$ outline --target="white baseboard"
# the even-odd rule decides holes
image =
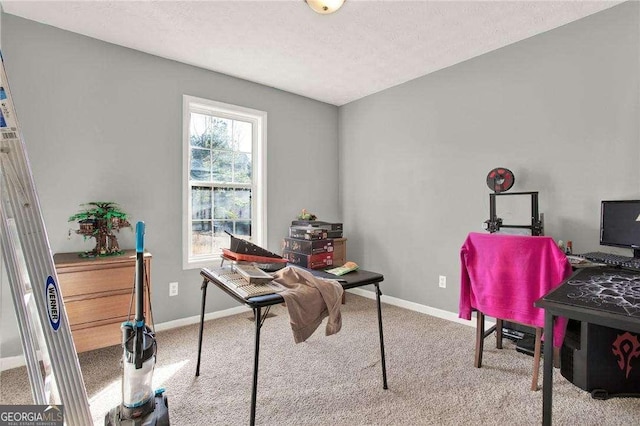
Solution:
[[[456,313],[451,312],[389,296],[381,295],[381,302],[451,321],[464,325],[472,327],[476,327],[476,323],[473,319],[469,321],[458,318]],[[155,331],[162,331],[185,326],[200,323],[200,315],[188,317],[156,324]],[[251,311],[251,309],[245,306],[240,306],[232,308],[205,314],[205,320],[217,319],[237,314]],[[0,358],[0,371],[20,367],[25,365],[25,360],[23,355]],[[348,292],[371,299],[375,299],[375,292],[358,288],[348,290]],[[491,321],[487,320],[486,322],[488,326],[494,325]]]
[[[5,357],[0,358],[0,371],[4,371],[23,366],[25,365],[25,359],[22,354],[17,356]]]
[[[159,323],[155,325],[155,331],[162,331],[185,326],[195,324],[200,322],[200,315]],[[205,321],[215,319],[221,318],[237,314],[251,311],[251,309],[245,306],[237,306],[239,307],[230,308],[225,310],[208,313],[204,316]]]
[[[393,297],[384,295],[381,295],[381,302],[395,306],[425,314],[475,328],[476,327],[475,314],[472,314],[472,320],[467,320],[459,318],[457,314],[453,312],[443,310]],[[355,288],[348,290],[348,292],[372,299],[376,299],[375,293],[376,292],[359,288]],[[486,326],[490,327],[494,325],[495,323],[489,319],[485,319]]]

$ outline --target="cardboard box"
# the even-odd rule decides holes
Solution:
[[[304,240],[292,238],[284,238],[282,245],[282,249],[303,254],[315,254],[333,252],[334,248],[332,239],[310,240]]]
[[[289,238],[295,238],[305,240],[318,240],[327,239],[327,230],[323,228],[300,226],[290,226],[289,231]]]
[[[297,226],[306,226],[319,227],[327,229],[328,231],[332,231],[343,230],[343,223],[332,223],[321,221],[296,220],[294,219],[290,225]]]
[[[342,238],[343,236],[343,231],[341,230],[330,230],[328,231],[327,232],[327,238],[333,239],[336,238]]]
[[[283,252],[283,257],[293,264],[305,267],[311,269],[322,269],[333,266],[333,254],[332,252],[308,255],[285,250]]]

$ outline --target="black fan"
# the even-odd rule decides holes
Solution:
[[[497,193],[500,193],[509,190],[513,185],[515,181],[514,174],[510,170],[505,168],[500,167],[492,170],[488,173],[487,178],[487,184],[490,189]]]

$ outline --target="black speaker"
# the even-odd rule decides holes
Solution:
[[[637,334],[593,324],[570,320],[568,324],[564,342],[561,351],[561,374],[572,383],[582,389],[590,392],[603,390],[605,394],[613,396],[617,394],[640,394],[640,338]]]

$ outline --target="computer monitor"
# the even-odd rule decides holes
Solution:
[[[615,201],[602,201],[601,206],[600,241],[601,245],[621,247],[632,249],[634,258],[640,258],[640,200],[619,200]]]

